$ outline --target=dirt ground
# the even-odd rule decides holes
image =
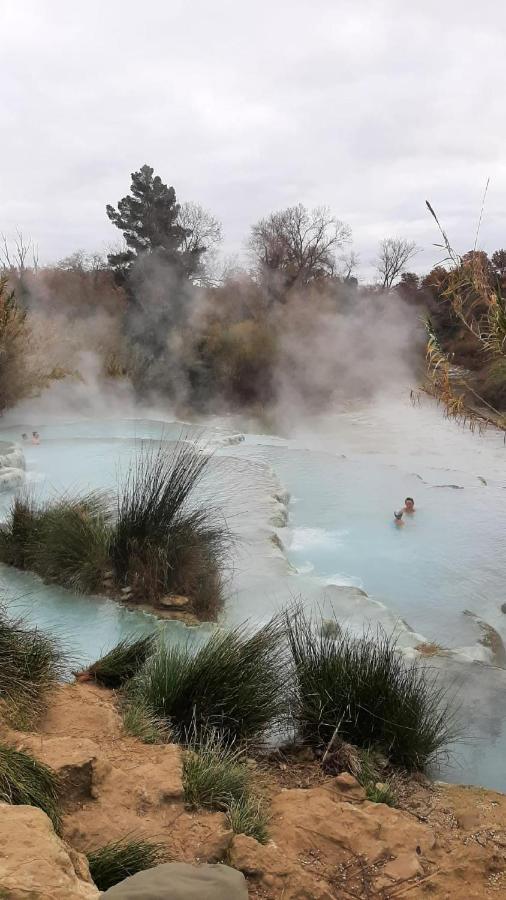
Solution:
[[[399,807],[395,809],[367,801],[363,790],[350,774],[327,775],[309,752],[294,758],[279,756],[251,761],[271,806],[270,842],[263,847],[251,838],[231,833],[224,813],[189,810],[184,804],[181,749],[174,745],[145,745],[124,733],[113,693],[88,683],[57,687],[36,735],[4,730],[3,737],[51,765],[65,781],[63,838],[76,849],[84,852],[129,834],[145,835],[165,844],[170,859],[192,862],[227,862],[245,873],[251,896],[271,900],[334,900],[340,898],[459,898],[466,900],[506,897],[506,796],[477,787],[433,784],[422,778],[405,780],[398,784]]]

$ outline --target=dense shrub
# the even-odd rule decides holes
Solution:
[[[294,666],[294,713],[300,737],[313,746],[326,747],[338,733],[343,740],[362,748],[378,747],[393,764],[410,769],[424,769],[454,737],[454,720],[444,690],[438,683],[436,676],[414,662],[407,662],[398,650],[394,639],[380,630],[375,634],[368,633],[358,638],[343,630],[332,636],[313,627],[313,623],[299,611],[287,618],[287,630]]]
[[[194,729],[198,733],[210,727],[218,729],[226,742],[238,740],[260,740],[268,730],[285,712],[283,636],[282,622],[274,620],[251,635],[243,626],[227,632],[218,631],[201,647],[161,645],[132,683],[131,691],[157,716],[167,720],[171,728],[182,740]]]

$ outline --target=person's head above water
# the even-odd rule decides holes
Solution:
[[[27,440],[27,436],[28,437],[26,433],[23,433],[22,436],[22,440]]]
[[[403,511],[401,510],[399,511],[394,511],[394,517],[397,522],[399,522],[402,520],[403,516]]]
[[[407,512],[413,512],[415,508],[414,501],[415,500],[411,497],[406,497],[404,502],[405,504],[403,509]]]

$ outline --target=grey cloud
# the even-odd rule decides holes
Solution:
[[[199,200],[223,220],[227,251],[240,250],[250,224],[269,211],[300,201],[310,206],[325,203],[353,226],[355,243],[366,272],[380,238],[388,234],[407,236],[424,247],[416,266],[426,270],[440,253],[431,246],[438,236],[423,206],[428,197],[439,211],[459,251],[472,246],[485,178],[492,178],[480,243],[488,250],[506,244],[505,223],[506,166],[503,161],[506,130],[503,107],[506,60],[504,52],[506,9],[496,0],[414,4],[391,0],[356,0],[352,2],[289,0],[164,2],[160,0],[69,3],[4,0],[0,90],[3,139],[0,146],[2,212],[0,230],[9,233],[19,227],[39,244],[42,260],[56,259],[80,246],[91,251],[117,240],[103,209],[127,192],[130,171],[147,161],[176,188],[179,198]]]

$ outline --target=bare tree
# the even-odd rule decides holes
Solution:
[[[342,254],[339,257],[340,266],[339,273],[340,277],[345,281],[349,281],[353,276],[359,264],[359,255],[352,250],[348,253]]]
[[[28,269],[33,269],[36,271],[38,267],[38,249],[31,239],[26,239],[18,228],[16,235],[12,241],[8,240],[5,234],[2,234],[2,245],[0,248],[0,262],[1,266],[4,271],[16,272],[21,276]]]
[[[181,204],[178,217],[178,224],[182,226],[187,233],[184,237],[180,248],[185,252],[193,252],[197,249],[204,247],[206,252],[216,247],[222,241],[222,230],[221,223],[208,211],[203,208],[200,204],[189,201]]]
[[[177,222],[186,232],[181,244],[181,250],[186,254],[198,254],[198,264],[195,274],[194,281],[202,285],[212,285],[219,280],[217,273],[219,268],[218,257],[218,247],[222,240],[222,226],[218,219],[199,204],[191,201],[181,203]]]
[[[56,267],[65,271],[80,272],[80,273],[89,272],[98,272],[107,268],[107,262],[103,254],[96,251],[88,253],[80,248],[57,262]]]
[[[317,278],[334,275],[336,265],[336,251],[351,239],[351,231],[349,227],[333,216],[327,207],[319,207],[310,211],[300,203],[298,205],[270,215],[253,226],[248,244],[257,272],[264,277],[276,273],[282,277],[285,288],[297,284],[306,284]]]
[[[403,239],[386,238],[380,242],[379,252],[376,267],[381,281],[382,287],[387,289],[391,287],[394,281],[404,270],[408,262],[420,251],[415,242],[411,242]]]

